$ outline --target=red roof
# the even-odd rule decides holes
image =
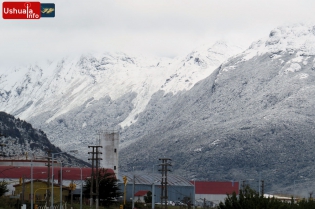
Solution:
[[[134,196],[146,196],[146,195],[148,192],[148,190],[141,190],[137,192],[136,192]]]
[[[24,176],[27,180],[31,178],[31,167],[27,166],[23,166],[19,167],[15,166],[0,166],[0,178],[16,179],[20,178]],[[78,167],[63,167],[62,170],[62,179],[65,180],[80,180],[81,178],[81,169]],[[33,179],[47,179],[48,169],[47,167],[33,167]],[[91,176],[91,168],[82,168],[82,178],[83,180]],[[54,167],[54,172],[55,180],[59,178],[60,167]],[[109,172],[114,173],[113,169],[108,169]],[[50,177],[52,172],[50,167]]]
[[[195,181],[197,182],[191,181],[192,184],[195,184],[195,194],[231,194],[235,191],[237,195],[239,192],[239,182],[219,182],[201,181]]]

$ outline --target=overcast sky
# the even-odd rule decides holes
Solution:
[[[195,48],[203,44],[212,44],[218,40],[224,40],[240,46],[245,49],[254,41],[267,36],[272,29],[280,25],[303,22],[315,23],[315,0],[79,0],[44,0],[40,3],[55,3],[56,9],[56,17],[37,20],[0,20],[0,70],[8,66],[32,63],[37,61],[58,59],[67,55],[91,52],[123,52],[136,55],[141,54],[152,56],[163,56],[172,57],[186,54]]]

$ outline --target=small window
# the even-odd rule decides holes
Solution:
[[[114,149],[115,154],[117,151],[117,149]]]
[[[116,166],[114,166],[114,170],[116,170]]]

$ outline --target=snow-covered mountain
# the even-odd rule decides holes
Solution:
[[[222,41],[216,43],[211,47],[201,46],[185,57],[172,59],[162,58],[132,57],[122,53],[110,53],[93,55],[89,54],[78,57],[67,57],[60,61],[49,61],[25,67],[7,69],[6,73],[0,76],[0,109],[31,122],[37,127],[43,129],[54,144],[64,149],[68,149],[76,144],[84,150],[87,144],[94,143],[96,138],[95,134],[99,130],[118,126],[127,127],[137,121],[137,115],[145,109],[153,94],[160,90],[175,93],[192,88],[195,83],[211,74],[216,67],[225,60],[241,51],[239,47],[231,46]]]
[[[315,62],[314,43],[315,37],[314,26],[298,25],[280,27],[272,31],[268,37],[254,43],[246,50],[223,63],[209,76],[199,82],[188,91],[176,94],[166,94],[161,90],[154,95],[144,111],[138,115],[137,122],[124,129],[122,133],[127,138],[133,141],[121,151],[121,163],[122,169],[128,169],[131,165],[144,168],[149,164],[154,164],[158,158],[165,156],[169,157],[174,161],[173,171],[192,178],[202,178],[214,180],[234,180],[253,179],[258,180],[259,174],[265,181],[266,190],[276,190],[282,193],[288,192],[291,194],[298,191],[302,188],[306,189],[312,187],[306,182],[300,182],[293,192],[293,181],[302,177],[311,179],[314,173],[315,119]]]
[[[132,166],[147,168],[147,164],[156,164],[158,158],[165,156],[170,157],[174,161],[173,171],[190,177],[218,180],[237,180],[257,178],[259,173],[266,181],[266,189],[292,188],[292,182],[300,176],[311,178],[314,171],[313,163],[315,159],[313,153],[315,130],[314,126],[315,88],[315,27],[301,24],[276,28],[265,38],[254,43],[246,50],[242,52],[236,47],[229,46],[221,41],[210,47],[203,46],[183,57],[172,59],[133,57],[123,54],[86,55],[76,58],[66,58],[62,61],[39,64],[25,68],[11,69],[0,77],[0,90],[1,100],[0,109],[26,120],[45,131],[52,142],[64,150],[76,148],[81,150],[83,159],[87,154],[87,146],[97,141],[97,131],[121,126],[120,133],[121,144],[120,165],[122,170],[130,170]]]

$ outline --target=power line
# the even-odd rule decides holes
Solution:
[[[50,181],[50,165],[51,167],[50,162],[51,154],[52,150],[50,149],[45,150],[47,151],[47,162],[48,162],[46,166],[47,166],[48,170],[47,171],[47,184],[46,199],[46,204],[47,206],[50,205],[50,197],[51,193],[49,189]]]
[[[168,182],[167,181],[167,172],[171,170],[168,170],[168,166],[173,166],[168,162],[172,160],[168,158],[160,158],[159,160],[163,162],[160,164],[161,168],[161,170],[158,170],[162,172],[161,189],[161,204],[163,205],[164,202],[164,208],[167,209],[167,203],[168,199],[167,186]]]
[[[92,158],[87,159],[90,160],[92,160],[92,167],[91,178],[90,197],[90,208],[92,208],[93,204],[93,196],[95,196],[96,202],[96,209],[98,209],[99,203],[98,204],[99,194],[99,160],[102,160],[102,158],[99,158],[99,154],[103,154],[97,150],[99,149],[97,148],[102,148],[102,146],[88,146],[88,148],[92,148],[92,152],[88,152],[88,154],[92,154]],[[94,179],[96,183],[96,187],[94,191],[94,188]]]

